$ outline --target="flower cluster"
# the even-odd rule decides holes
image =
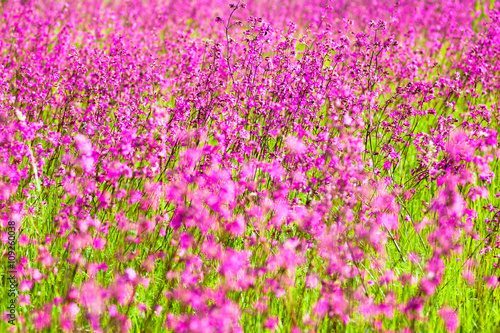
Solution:
[[[223,3],[219,1],[75,1],[16,0],[2,2],[0,28],[0,238],[7,243],[7,221],[14,221],[19,242],[17,276],[19,284],[18,321],[11,331],[178,332],[298,332],[360,330],[411,332],[468,329],[494,330],[497,317],[500,252],[498,162],[500,155],[498,136],[500,76],[500,11],[493,4],[466,0],[376,2],[365,0],[343,1],[296,0]]]

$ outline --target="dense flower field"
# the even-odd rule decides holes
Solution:
[[[182,1],[168,0],[91,1],[3,0],[0,8],[0,237],[2,245],[1,332],[472,332],[500,331],[500,213],[499,150],[498,137],[500,102],[500,8],[494,1],[474,0],[336,0],[225,1],[219,0]]]

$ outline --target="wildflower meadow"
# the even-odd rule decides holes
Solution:
[[[198,333],[265,332],[500,332],[500,183],[499,179],[500,61],[500,3],[488,0],[251,0],[242,1],[208,0],[0,0],[0,234],[1,246],[0,332],[191,332]]]

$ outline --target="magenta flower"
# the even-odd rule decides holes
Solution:
[[[444,306],[439,310],[439,314],[443,321],[444,321],[446,329],[449,332],[456,332],[460,324],[460,322],[457,314],[455,310],[446,306]]]
[[[265,322],[263,326],[263,327],[268,329],[272,332],[273,332],[278,328],[279,322],[279,318],[277,317],[269,317]]]
[[[17,320],[10,330],[94,331],[251,332],[260,330],[285,331],[429,330],[443,318],[447,330],[486,330],[494,308],[496,289],[500,246],[499,195],[488,195],[497,192],[500,71],[500,10],[490,2],[470,0],[412,1],[235,1],[69,1],[3,1],[0,36],[0,234],[9,287],[18,288],[20,295],[4,301],[17,305]],[[435,302],[461,304],[463,295],[483,301],[482,320],[474,324],[446,306],[439,310]],[[1,317],[8,320],[12,310]]]

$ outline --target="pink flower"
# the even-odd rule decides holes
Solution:
[[[35,310],[32,316],[34,325],[37,330],[40,331],[49,327],[50,327],[52,320],[51,313],[51,309],[46,309],[42,310]]]
[[[88,155],[92,153],[92,144],[90,140],[85,136],[81,134],[77,134],[74,138],[78,151],[83,155]]]
[[[147,308],[147,304],[143,303],[139,303],[138,305],[137,303],[137,308],[139,312],[140,313],[144,313],[146,312],[148,307]]]
[[[473,156],[474,152],[473,148],[469,145],[468,141],[469,141],[467,134],[463,132],[453,132],[450,137],[450,139],[446,147],[446,151],[452,158],[456,162],[462,161],[468,162],[472,161]]]
[[[142,199],[143,196],[141,191],[131,191],[129,202],[130,204],[134,204],[138,202]]]
[[[114,287],[114,295],[120,305],[125,305],[129,304],[132,300],[134,296],[135,293],[134,288],[131,283],[126,283],[122,281],[119,281]]]
[[[494,276],[486,276],[485,278],[484,276],[484,281],[487,287],[491,289],[494,289],[498,286],[499,282],[498,277]]]
[[[308,288],[315,289],[319,287],[321,282],[317,274],[310,274],[306,279],[306,285]]]
[[[233,236],[238,237],[243,236],[244,234],[246,225],[243,216],[239,215],[233,222],[227,225],[227,229]]]
[[[79,313],[80,313],[80,309],[77,304],[73,303],[69,303],[69,304],[63,306],[62,311],[59,317],[59,320],[63,331],[68,332],[72,332],[74,327],[73,325],[76,320]]]
[[[475,201],[480,197],[484,199],[487,199],[489,195],[489,193],[486,187],[472,187],[469,191],[469,198],[473,201]]]
[[[299,139],[293,136],[288,136],[285,141],[286,142],[286,146],[293,154],[297,155],[301,155],[306,149],[306,147],[303,142]]]
[[[163,310],[163,307],[160,305],[156,305],[154,309],[154,312],[155,316],[160,317]]]
[[[19,245],[23,247],[26,247],[29,243],[29,239],[27,235],[25,234],[21,234],[18,239]]]
[[[456,331],[458,328],[460,324],[458,316],[455,310],[446,306],[444,306],[439,310],[439,314],[440,316],[443,320],[445,324],[447,331],[452,333]]]
[[[381,215],[380,220],[381,225],[385,226],[388,229],[393,231],[397,229],[399,224],[398,221],[398,217],[393,214],[389,214],[385,213]]]
[[[31,300],[30,295],[22,294],[23,295],[19,295],[18,301],[20,306],[26,306],[31,304]]]
[[[34,281],[32,280],[22,280],[20,283],[19,288],[20,292],[25,292],[31,290],[34,284]]]
[[[125,276],[127,277],[128,281],[132,281],[131,282],[135,281],[137,274],[133,268],[128,267],[128,268],[125,269]]]
[[[117,309],[117,306],[114,304],[110,304],[112,305],[109,305],[108,309],[108,313],[110,317],[116,317],[119,313]]]
[[[34,269],[32,275],[33,280],[37,281],[35,282],[40,282],[42,280],[43,276],[39,270],[38,269]]]
[[[469,269],[467,269],[462,272],[462,276],[463,278],[469,286],[470,286],[474,285],[475,281],[475,275],[473,271]]]
[[[102,251],[103,249],[104,251],[107,242],[106,239],[101,238],[97,237],[93,239],[93,244],[92,244],[94,248]]]
[[[104,292],[101,287],[99,287],[94,281],[89,281],[84,283],[81,287],[81,292],[79,302],[84,306],[90,311],[96,314],[100,314],[104,312],[105,306],[106,297]]]

